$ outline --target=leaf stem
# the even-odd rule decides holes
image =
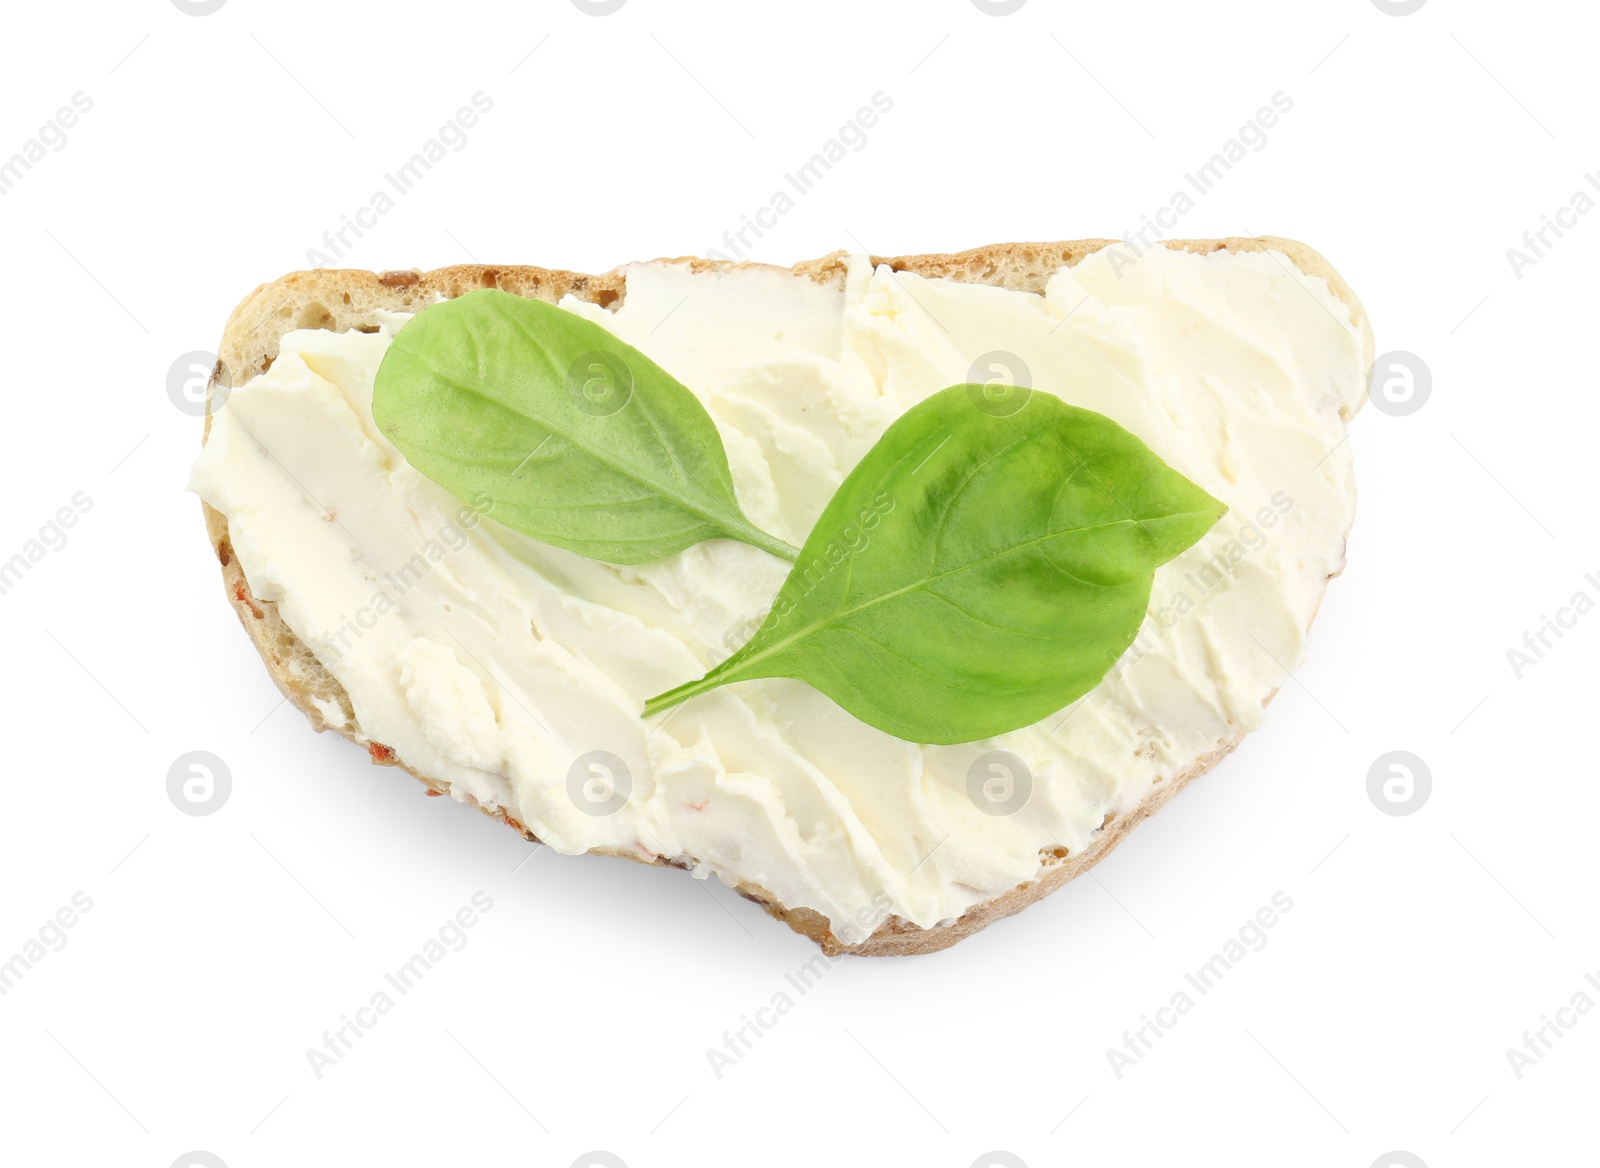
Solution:
[[[642,716],[647,718],[700,694],[719,687],[721,683],[720,679],[715,679],[709,674],[650,698],[644,705]]]
[[[796,563],[801,550],[751,524],[741,529],[729,533],[731,538],[750,544],[790,563]]]

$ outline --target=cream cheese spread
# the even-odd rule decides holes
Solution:
[[[215,418],[189,487],[227,517],[233,549],[257,596],[278,603],[280,615],[346,689],[364,741],[385,743],[408,765],[515,819],[563,854],[598,849],[673,859],[827,916],[838,934],[867,932],[888,912],[929,928],[1036,875],[1042,851],[1086,849],[1106,820],[1263,720],[1263,702],[1298,662],[1327,578],[1341,569],[1355,501],[1345,422],[1362,401],[1371,339],[1323,279],[1303,275],[1279,252],[1195,254],[1156,247],[1133,264],[1102,251],[1054,274],[1042,296],[895,272],[853,256],[841,288],[771,268],[694,273],[686,263],[632,265],[616,310],[562,301],[650,356],[698,395],[723,435],[741,505],[756,525],[799,546],[836,486],[896,416],[942,387],[967,380],[1020,380],[1114,419],[1231,510],[1203,540],[1156,573],[1149,613],[1136,644],[1091,694],[1039,724],[974,745],[931,747],[904,742],[863,724],[799,681],[765,680],[729,686],[645,721],[645,699],[700,675],[754,633],[789,566],[750,545],[714,540],[650,565],[618,568],[531,541],[481,516],[414,470],[375,427],[371,407],[375,371],[405,316],[386,315],[378,332],[291,331],[270,370],[234,391]]]

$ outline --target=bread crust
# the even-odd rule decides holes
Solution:
[[[209,388],[204,434],[209,435],[212,397],[219,388],[238,388],[270,367],[284,333],[303,328],[372,329],[379,311],[418,311],[439,297],[451,298],[484,286],[555,303],[568,293],[606,308],[626,297],[626,277],[622,266],[600,276],[527,266],[464,264],[427,271],[383,272],[323,269],[293,273],[254,289],[234,310],[225,329]],[[745,883],[734,889],[821,946],[826,955],[901,956],[939,951],[1039,900],[1101,861],[1137,825],[1235,748],[1245,735],[1242,731],[1175,775],[1159,777],[1149,795],[1129,813],[1108,817],[1090,845],[1075,854],[1059,848],[1043,852],[1036,876],[946,922],[924,929],[893,915],[864,939],[850,944],[834,935],[825,916],[810,908],[785,906],[764,889]],[[276,604],[256,597],[231,547],[226,516],[202,502],[209,541],[220,562],[228,599],[283,695],[320,731],[330,728],[366,749],[375,764],[401,767],[436,794],[450,794],[449,785],[407,766],[387,747],[362,736],[346,691],[279,615]],[[896,271],[1041,293],[1051,274],[1119,241],[1093,239],[1050,243],[1000,243],[952,253],[870,258]],[[1223,239],[1165,241],[1166,247],[1200,253],[1274,250],[1287,257],[1306,276],[1321,277],[1348,308],[1362,337],[1364,367],[1371,367],[1374,345],[1366,313],[1351,289],[1323,257],[1304,243],[1276,237],[1232,237]],[[846,252],[841,252],[783,269],[824,283],[843,285]],[[689,263],[697,272],[773,266],[680,257],[659,262]],[[503,809],[483,807],[468,796],[468,802],[537,843],[537,836]],[[619,858],[674,867],[690,867],[692,857],[643,860],[633,851],[612,851]],[[335,704],[344,714],[343,725],[331,725],[316,703]]]

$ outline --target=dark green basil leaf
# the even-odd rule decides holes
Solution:
[[[537,540],[615,564],[656,561],[706,539],[727,538],[749,543],[792,562],[796,549],[755,527],[738,507],[724,446],[709,415],[691,392],[644,355],[599,325],[551,304],[487,288],[425,308],[400,330],[381,363],[375,382],[373,415],[381,429],[417,470],[502,524]]]
[[[704,677],[650,700],[646,716],[722,685],[756,678],[785,677],[806,681],[864,722],[908,741],[945,744],[980,740],[1035,723],[1092,690],[1131,643],[1145,615],[1155,569],[1201,539],[1226,510],[1222,504],[1161,461],[1145,444],[1104,416],[1070,406],[1047,392],[995,397],[992,386],[956,385],[932,396],[897,420],[846,479],[819,519],[762,627],[749,642]]]

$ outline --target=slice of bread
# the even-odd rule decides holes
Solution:
[[[239,387],[271,366],[284,334],[296,329],[374,330],[379,311],[415,312],[435,301],[486,287],[553,302],[569,294],[606,308],[626,296],[626,277],[621,268],[599,276],[532,267],[471,264],[425,272],[303,271],[256,288],[232,313],[221,342],[210,389]],[[1043,851],[1035,877],[947,922],[926,930],[892,916],[861,942],[849,945],[834,936],[824,915],[808,908],[784,906],[764,889],[746,884],[736,890],[820,945],[827,954],[906,955],[940,950],[1031,904],[1096,864],[1134,827],[1239,744],[1240,735],[1158,781],[1143,802],[1127,814],[1107,818],[1091,846],[1074,854],[1061,847]],[[363,736],[345,690],[280,616],[274,603],[257,598],[230,546],[227,517],[203,504],[210,542],[220,560],[228,598],[282,692],[320,731],[329,727],[318,706],[343,710],[342,735],[366,747],[374,763],[402,766],[436,794],[450,793],[448,784],[405,766],[388,747]],[[1054,272],[1118,241],[1097,239],[1050,243],[996,244],[956,253],[873,258],[873,262],[918,275],[1040,293]],[[1307,276],[1320,277],[1347,307],[1362,337],[1365,366],[1373,360],[1372,334],[1363,308],[1343,279],[1319,254],[1302,243],[1274,237],[1168,241],[1165,246],[1196,252],[1275,251]],[[795,265],[792,271],[822,283],[843,286],[843,252]],[[534,841],[537,837],[503,810],[482,809]],[[747,266],[688,258],[696,272]],[[656,864],[687,866],[689,858],[657,858]],[[638,862],[634,851],[612,853]]]

